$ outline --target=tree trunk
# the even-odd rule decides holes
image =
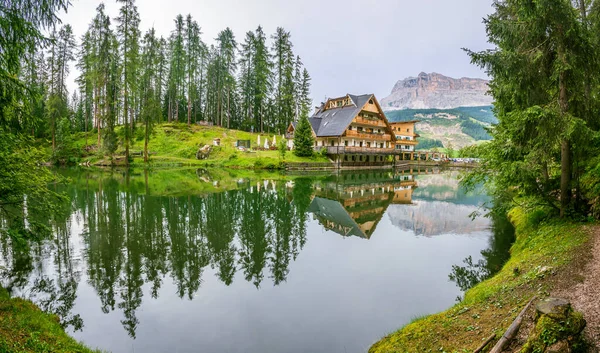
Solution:
[[[52,119],[52,148],[54,152],[55,150],[55,131],[55,125],[56,119],[54,116]]]
[[[128,168],[129,164],[129,149],[130,127],[128,123],[128,100],[127,83],[125,82],[124,95],[124,118],[125,140],[125,155],[126,165]],[[125,75],[125,81],[126,81],[127,77],[126,72]]]
[[[561,171],[560,194],[560,218],[564,217],[570,202],[571,196],[571,159],[570,142],[566,137],[561,142]],[[566,72],[563,70],[559,75],[559,103],[561,115],[564,119],[568,109],[568,102],[566,80]],[[560,46],[558,50],[560,60],[565,61],[564,49]]]
[[[229,130],[230,126],[230,119],[231,115],[230,106],[230,92],[228,88],[227,97],[227,107],[228,111],[227,116],[227,127]]]
[[[561,143],[561,179],[560,188],[561,192],[560,201],[560,216],[561,218],[565,216],[566,209],[568,208],[570,202],[571,196],[570,181],[571,183],[571,157],[570,144],[568,140],[564,139]]]
[[[148,163],[148,149],[149,131],[149,117],[146,117],[145,128],[145,133],[144,152],[144,162],[147,163]]]

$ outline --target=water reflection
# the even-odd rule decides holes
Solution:
[[[64,326],[81,331],[85,324],[80,315],[73,310],[82,277],[93,290],[103,313],[120,312],[121,324],[130,337],[135,338],[139,324],[138,313],[146,295],[157,301],[167,278],[174,284],[177,297],[192,300],[200,290],[208,275],[213,274],[225,287],[243,279],[258,289],[266,283],[277,287],[288,279],[291,265],[307,244],[307,224],[312,218],[325,229],[345,237],[372,239],[379,224],[385,219],[398,229],[419,235],[431,236],[449,233],[468,234],[487,229],[489,223],[484,218],[471,222],[467,215],[483,200],[478,196],[461,194],[455,176],[441,175],[439,170],[428,170],[357,172],[318,176],[271,176],[267,179],[235,175],[222,175],[202,170],[165,174],[97,174],[81,172],[66,172],[72,181],[64,190],[70,198],[49,220],[54,236],[51,241],[28,244],[15,244],[3,233],[0,244],[3,285],[15,294],[31,298],[45,310],[58,314]],[[462,289],[489,273],[506,251],[505,236],[499,233],[481,262],[469,262],[467,267],[455,267],[451,276]]]
[[[456,265],[452,265],[452,271],[449,275],[450,280],[455,282],[462,291],[466,291],[482,281],[489,278],[499,271],[510,256],[509,250],[515,239],[515,230],[505,214],[492,211],[489,215],[492,221],[492,235],[489,248],[481,251],[482,258],[477,261],[473,260],[472,256],[467,257],[463,261],[464,266]]]

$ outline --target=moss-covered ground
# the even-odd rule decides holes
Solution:
[[[42,312],[38,307],[31,302],[20,298],[10,298],[6,290],[0,287],[0,352],[13,353],[25,353],[30,352],[41,353],[45,352],[66,353],[83,353],[100,352],[86,347],[67,335],[59,323],[58,317],[54,315]]]
[[[498,340],[532,296],[544,297],[549,295],[562,276],[568,276],[567,266],[583,253],[584,245],[590,239],[584,224],[558,220],[539,222],[543,218],[540,212],[525,212],[518,208],[510,212],[511,221],[516,225],[516,240],[511,249],[511,257],[500,272],[493,277],[480,283],[466,292],[463,300],[446,311],[415,320],[399,330],[384,337],[369,349],[369,353],[400,352],[471,352],[481,345],[483,341],[494,332]]]

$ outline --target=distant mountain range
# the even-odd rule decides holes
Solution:
[[[488,80],[473,78],[461,78],[457,79],[449,77],[436,73],[426,73],[422,72],[416,77],[410,77],[398,81],[394,86],[390,95],[381,100],[382,109],[387,110],[410,109],[448,109],[460,107],[488,106],[492,104],[493,99],[490,95],[486,94],[488,90]]]
[[[457,149],[491,138],[485,128],[498,122],[492,111],[492,97],[486,94],[488,90],[488,81],[482,79],[466,78],[455,79],[436,73],[421,73],[416,77],[410,77],[397,82],[389,96],[382,99],[380,103],[389,121],[393,122],[400,121],[419,120],[416,126],[417,131],[421,136],[417,149],[428,150],[437,147],[451,147]]]

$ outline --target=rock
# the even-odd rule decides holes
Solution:
[[[545,353],[571,353],[572,351],[567,341],[560,341],[546,348]]]
[[[199,148],[196,154],[196,158],[199,160],[207,159],[212,151],[212,146],[208,145],[204,145],[203,147]]]
[[[586,323],[581,313],[573,311],[569,301],[559,298],[547,298],[540,301],[536,306],[536,321],[535,326],[521,352],[526,353],[542,352],[547,353],[569,353],[582,347],[584,343],[583,338],[583,333]]]
[[[381,100],[381,105],[384,110],[411,109],[449,109],[458,107],[475,106],[487,106],[492,104],[493,98],[486,94],[489,89],[487,80],[472,78],[464,78],[456,79],[436,73],[427,74],[422,72],[416,77],[409,77],[403,80],[398,81],[393,88],[391,94]]]
[[[556,320],[563,320],[567,318],[571,310],[570,302],[565,299],[557,298],[548,298],[541,300],[537,303],[536,308],[538,315],[546,315]]]

